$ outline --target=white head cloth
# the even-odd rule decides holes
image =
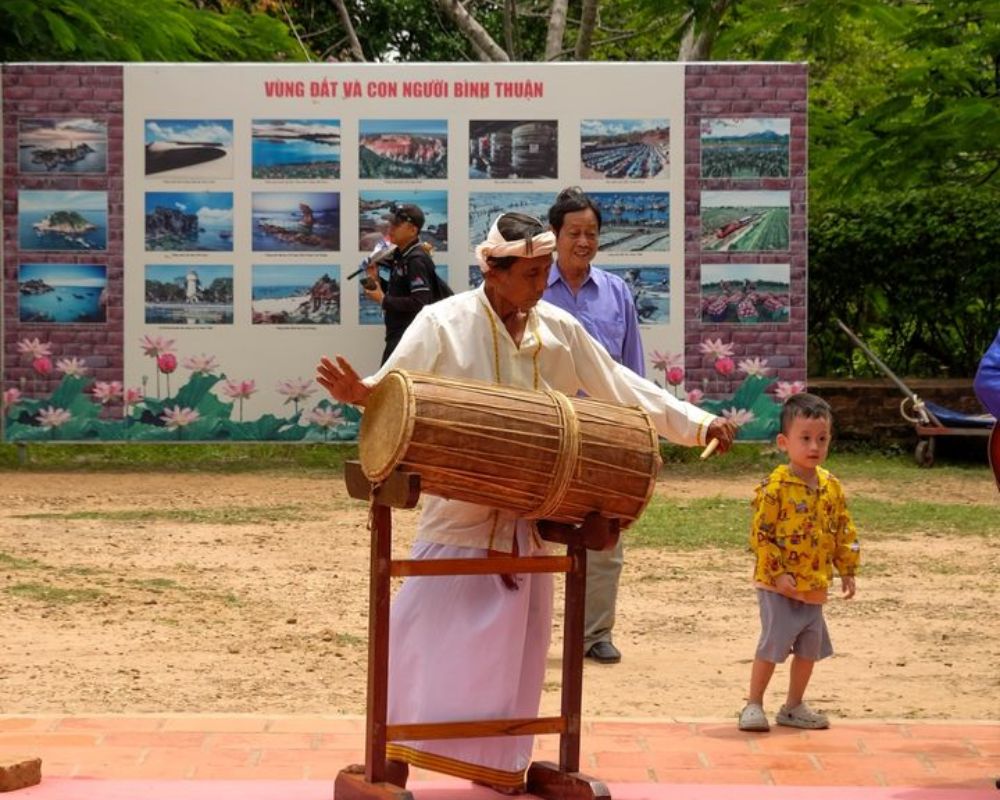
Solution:
[[[549,254],[556,249],[556,235],[550,231],[546,231],[528,239],[505,240],[498,228],[499,217],[494,222],[485,241],[478,245],[475,250],[476,259],[484,276],[490,269],[487,259],[491,257],[498,258],[511,256],[516,257],[535,257]]]

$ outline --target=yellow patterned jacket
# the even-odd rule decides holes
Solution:
[[[821,467],[817,468],[818,487],[814,491],[786,465],[778,466],[758,487],[752,504],[754,512],[750,536],[750,549],[756,554],[755,583],[761,588],[774,590],[776,580],[784,573],[790,573],[796,580],[796,599],[812,603],[824,603],[833,578],[833,567],[841,576],[854,575],[860,560],[860,550],[856,530],[847,508],[844,492],[838,479]]]

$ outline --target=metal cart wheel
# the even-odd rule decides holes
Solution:
[[[934,465],[934,438],[920,439],[916,446],[914,454],[917,465],[924,468],[928,468]]]

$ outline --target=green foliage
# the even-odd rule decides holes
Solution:
[[[284,22],[264,14],[232,9],[221,12],[202,10],[189,0],[5,0],[0,5],[0,61],[255,61],[302,60],[306,57]]]
[[[1000,314],[1000,195],[957,186],[932,190],[885,193],[813,208],[810,232],[810,368],[818,375],[882,374],[860,357],[853,358],[851,345],[832,319],[839,316],[874,349],[893,371],[903,375],[970,375],[995,335]]]

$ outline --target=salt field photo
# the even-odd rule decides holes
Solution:
[[[359,120],[359,178],[422,179],[447,178],[448,120]]]
[[[341,177],[341,130],[340,121],[335,119],[255,119],[252,123],[252,177],[256,179],[336,179]]]
[[[516,212],[530,215],[539,219],[544,225],[548,226],[548,211],[555,200],[556,192],[469,192],[469,242],[471,251],[481,242],[485,240],[494,221],[502,214],[508,212]]]
[[[233,322],[233,269],[232,265],[202,264],[181,265],[175,264],[152,264],[145,267],[145,323],[150,324],[176,324],[199,325],[229,324]]]
[[[147,192],[145,196],[145,250],[150,251],[216,251],[225,252],[233,250],[233,194],[229,192]]]
[[[90,117],[45,118],[22,117],[18,122],[18,170],[24,174],[38,173],[55,175],[66,174],[103,174],[107,172],[107,121]]]
[[[252,321],[254,325],[294,324],[299,325],[321,324],[325,325],[340,324],[341,294],[340,266],[335,264],[286,264],[268,265],[255,264],[252,268]]]
[[[668,251],[670,247],[670,194],[666,192],[588,192],[602,212],[602,225],[599,240],[599,250],[606,252]]]
[[[197,119],[193,120],[175,119],[152,119],[145,122],[145,172],[147,176],[178,178],[233,178],[233,120]]]
[[[18,194],[18,245],[21,250],[40,251],[101,251],[107,248],[107,226],[108,208],[107,193],[103,191],[38,191],[20,190]]]
[[[48,323],[106,323],[106,306],[107,270],[104,264],[37,263],[24,263],[18,267],[18,318],[21,323],[41,322]]]
[[[668,119],[602,119],[598,120],[582,120],[580,128],[581,144],[581,178],[637,179],[660,178],[669,177],[670,124]]]
[[[252,196],[252,250],[257,251],[334,251],[340,249],[340,194],[336,192],[254,192]]]

